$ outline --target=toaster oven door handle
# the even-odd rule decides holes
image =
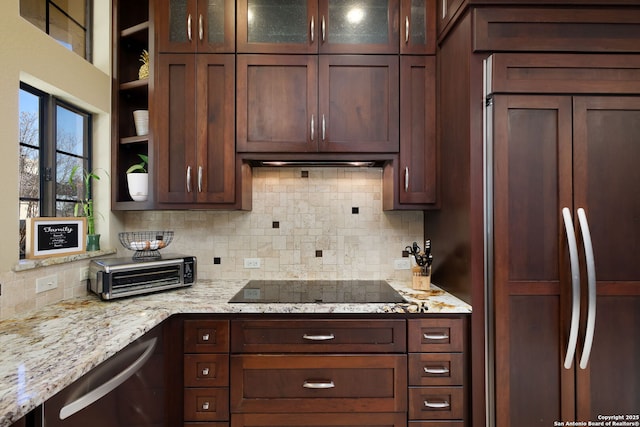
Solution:
[[[157,342],[157,338],[153,338],[143,344],[145,348],[141,356],[137,358],[134,362],[125,369],[104,383],[70,403],[61,408],[59,415],[60,420],[63,420],[82,410],[108,394],[123,383],[139,370],[148,360],[154,352]]]

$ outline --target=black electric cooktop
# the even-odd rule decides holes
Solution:
[[[228,303],[396,303],[405,301],[401,295],[384,280],[250,280]]]

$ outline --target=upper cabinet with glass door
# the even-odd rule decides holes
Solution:
[[[436,48],[436,0],[402,0],[400,16],[401,23],[400,46],[400,54],[424,54],[431,55],[435,54]]]
[[[357,53],[392,54],[399,52],[399,0],[239,0],[237,15],[237,49],[239,53]]]
[[[157,36],[158,52],[163,53],[197,52],[204,53],[221,53],[226,52],[233,53],[235,48],[235,9],[234,0],[161,0],[156,4]]]

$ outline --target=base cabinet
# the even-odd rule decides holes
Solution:
[[[221,319],[186,316],[183,321],[183,382],[184,426],[217,427],[300,427],[305,426],[424,427],[463,426],[467,417],[466,372],[466,317],[392,318],[276,318],[264,319],[248,316]]]

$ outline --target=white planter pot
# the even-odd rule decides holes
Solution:
[[[129,193],[131,197],[134,201],[146,201],[148,197],[148,173],[128,173],[127,176],[127,181],[128,185]]]
[[[147,135],[149,131],[149,114],[148,110],[135,110],[133,112],[135,129],[138,136]]]

